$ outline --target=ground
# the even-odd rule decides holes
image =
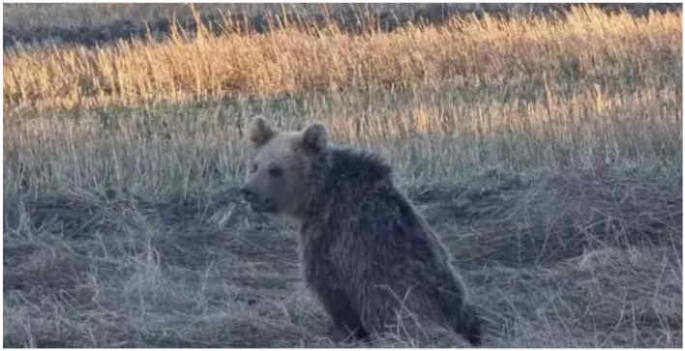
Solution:
[[[296,228],[250,212],[240,200],[237,189],[230,189],[216,198],[172,203],[148,203],[125,197],[94,199],[79,198],[21,202],[5,205],[4,266],[5,346],[70,347],[114,346],[131,347],[170,346],[218,347],[349,346],[336,334],[322,308],[306,291],[298,272]],[[474,300],[488,320],[484,341],[486,347],[525,347],[680,346],[682,341],[680,192],[646,183],[592,176],[559,176],[533,181],[492,172],[470,183],[452,187],[422,187],[410,189],[411,197],[448,246],[471,291]],[[375,346],[411,346],[384,339]]]

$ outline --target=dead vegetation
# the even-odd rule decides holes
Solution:
[[[244,34],[230,23],[226,24],[226,35],[218,36],[208,35],[208,28],[198,27],[195,33],[184,33],[177,27],[172,28],[170,39],[161,43],[139,40],[93,49],[59,47],[40,51],[8,50],[3,61],[5,108],[85,108],[113,104],[140,104],[167,101],[175,102],[250,94],[273,96],[314,91],[344,93],[352,90],[415,89],[426,85],[452,89],[464,89],[474,85],[494,87],[531,81],[547,86],[550,108],[554,107],[555,97],[566,88],[558,80],[589,77],[585,91],[598,84],[598,94],[606,96],[616,93],[617,84],[625,89],[626,80],[635,85],[648,84],[658,95],[665,88],[656,78],[664,75],[664,67],[680,60],[681,15],[677,13],[654,14],[641,18],[625,13],[611,16],[593,7],[573,8],[564,21],[553,21],[545,18],[504,21],[486,17],[482,20],[454,18],[442,26],[410,26],[389,34],[378,30],[363,36],[349,36],[335,26],[307,31],[288,27],[263,35]],[[524,98],[526,90],[511,93]]]
[[[5,346],[101,347],[105,346],[282,347],[347,345],[329,328],[325,313],[305,292],[298,274],[295,230],[288,225],[281,226],[247,211],[238,198],[235,190],[213,198],[158,203],[125,199],[100,200],[79,198],[57,200],[21,201],[5,207]],[[488,322],[485,345],[500,347],[563,346],[588,347],[627,345],[638,347],[673,347],[681,344],[682,197],[672,188],[620,180],[557,176],[543,182],[490,175],[453,188],[413,188],[412,197],[450,248]],[[396,346],[411,345],[411,340],[396,341]],[[381,340],[375,345],[388,346],[392,340]]]
[[[236,195],[249,151],[243,140],[245,121],[260,113],[285,129],[299,128],[310,119],[329,124],[333,140],[377,151],[393,165],[396,177],[450,249],[489,324],[484,344],[493,347],[682,347],[682,33],[680,12],[633,17],[625,13],[610,14],[582,7],[561,23],[539,19],[453,21],[444,27],[420,26],[356,37],[333,31],[313,35],[290,29],[262,35],[229,35],[191,40],[180,35],[159,43],[122,44],[95,49],[64,48],[4,53],[4,279],[4,347],[241,347],[361,346],[335,333],[320,306],[307,294],[298,274],[296,227],[249,213]],[[415,346],[412,341],[386,335],[371,346]]]
[[[347,33],[360,34],[375,30],[390,31],[412,24],[424,24],[439,25],[454,17],[481,17],[486,13],[492,17],[509,19],[530,16],[562,16],[574,5],[559,3],[532,3],[526,4],[504,3],[437,3],[432,4],[390,3],[361,4],[357,3],[335,4],[292,3],[288,4],[207,4],[197,3],[192,5],[182,4],[4,4],[5,20],[3,24],[3,47],[39,47],[49,45],[70,45],[103,46],[113,41],[145,38],[150,31],[153,38],[160,40],[169,35],[174,21],[187,32],[195,32],[197,28],[196,18],[215,35],[221,35],[228,21],[245,32],[265,33],[281,27],[285,24],[304,28],[323,27],[333,23]],[[617,4],[605,3],[594,5],[609,13],[624,11],[636,16],[645,16],[652,12],[677,12],[682,6],[676,3],[647,3]]]

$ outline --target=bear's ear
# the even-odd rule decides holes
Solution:
[[[303,134],[303,139],[302,143],[305,148],[311,151],[319,152],[325,149],[327,145],[328,141],[328,133],[326,129],[323,125],[316,123],[309,125],[304,131]]]
[[[272,138],[276,135],[276,133],[269,124],[267,120],[261,116],[255,118],[252,122],[249,128],[248,133],[248,139],[252,142],[254,146],[259,147],[264,145]]]

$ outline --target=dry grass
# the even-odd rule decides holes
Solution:
[[[285,29],[265,35],[227,35],[216,37],[206,35],[206,29],[200,28],[196,40],[186,41],[179,32],[165,43],[126,42],[96,50],[74,49],[57,49],[38,52],[10,52],[5,55],[4,96],[7,108],[93,107],[114,103],[147,103],[161,101],[183,102],[192,99],[256,94],[269,96],[317,91],[339,93],[356,89],[413,89],[426,86],[446,86],[452,89],[463,89],[473,85],[500,86],[532,81],[553,87],[558,80],[570,77],[588,77],[588,83],[597,84],[603,94],[613,94],[621,80],[640,78],[659,92],[663,87],[659,80],[668,65],[680,60],[681,16],[677,14],[656,14],[646,18],[636,18],[626,14],[611,16],[595,8],[577,8],[560,24],[548,20],[482,21],[456,19],[443,27],[415,27],[391,33],[373,32],[363,36],[344,35],[334,27],[318,30],[314,33]],[[227,22],[227,32],[235,28]],[[512,91],[519,96],[524,92]]]
[[[103,25],[123,20],[138,22],[152,22],[173,17],[184,18],[192,15],[190,6],[186,4],[177,4],[105,3],[86,3],[50,4],[46,3],[40,4],[5,4],[3,8],[5,16],[4,26],[29,30],[48,26],[63,27]],[[251,6],[244,4],[195,4],[196,10],[202,13],[235,12],[245,13],[249,15],[262,11],[280,9],[280,4],[262,4],[262,6]]]
[[[76,195],[13,202],[5,207],[4,238],[5,262],[4,345],[43,347],[186,347],[415,346],[414,341],[388,335],[369,345],[349,343],[331,331],[330,323],[321,307],[304,289],[298,274],[295,229],[288,225],[277,225],[250,212],[239,202],[237,190],[220,195],[195,200],[152,202],[129,197],[91,198]],[[663,185],[600,178],[556,177],[542,183],[490,175],[458,188],[414,188],[412,197],[449,246],[471,289],[475,301],[488,320],[484,344],[490,347],[681,347],[682,343],[682,256],[682,211],[680,194]]]
[[[454,21],[443,27],[414,27],[395,32],[350,36],[329,28],[315,34],[288,29],[264,35],[228,35],[187,40],[177,36],[164,43],[137,42],[94,49],[59,48],[5,54],[4,182],[4,346],[102,347],[355,346],[329,330],[330,322],[320,307],[305,291],[297,272],[296,229],[286,223],[276,223],[247,211],[236,195],[249,152],[242,138],[246,121],[260,113],[286,129],[301,127],[309,119],[329,124],[333,139],[377,151],[392,163],[399,181],[449,246],[489,323],[485,345],[498,347],[682,347],[682,81],[681,13],[656,15],[641,19],[583,8],[575,10],[567,20]],[[412,346],[413,341],[388,335],[373,346]]]
[[[159,44],[127,44],[95,50],[63,49],[8,54],[5,61],[5,133],[5,194],[20,194],[22,187],[35,195],[59,189],[125,189],[150,196],[213,192],[224,182],[240,178],[246,155],[241,128],[249,118],[260,112],[286,128],[298,127],[306,120],[320,120],[330,125],[335,140],[370,147],[390,159],[404,179],[414,182],[447,182],[491,168],[520,171],[534,169],[586,169],[600,171],[611,168],[658,169],[679,173],[681,149],[681,79],[680,14],[655,15],[640,20],[624,14],[611,16],[589,7],[575,10],[566,22],[534,21],[456,21],[445,27],[411,28],[400,32],[352,36],[330,30],[319,37],[291,30],[256,36],[231,35],[188,42],[178,39]],[[159,100],[183,101],[206,100],[198,105],[162,104]],[[236,98],[210,99],[211,95],[237,94]]]
[[[34,30],[38,28],[106,25],[122,20],[141,23],[164,20],[174,17],[181,20],[193,16],[193,11],[188,4],[160,3],[145,4],[141,3],[121,3],[115,4],[99,3],[81,4],[77,3],[61,4],[48,4],[15,3],[3,5],[5,16],[4,26],[8,27],[27,30]],[[250,17],[262,14],[268,14],[288,12],[294,16],[309,17],[324,12],[335,14],[344,11],[352,11],[358,14],[375,14],[390,12],[399,16],[410,15],[414,12],[424,10],[431,5],[424,4],[392,3],[361,4],[355,3],[329,3],[325,5],[313,3],[290,3],[286,4],[270,3],[216,3],[212,4],[196,3],[192,6],[199,13],[203,15],[216,15],[222,13],[243,14]],[[460,3],[444,4],[451,9],[469,11],[473,10],[476,4]],[[493,7],[501,7],[500,11],[507,10],[506,5]]]
[[[574,113],[560,116],[549,113],[544,103],[532,103],[522,108],[517,104],[498,102],[502,95],[486,92],[475,95],[474,100],[467,100],[457,91],[427,91],[413,93],[325,95],[316,94],[273,100],[266,99],[214,101],[199,105],[84,110],[33,114],[10,115],[3,121],[6,135],[4,140],[5,166],[4,193],[6,198],[27,195],[34,197],[55,193],[87,192],[101,194],[111,191],[125,192],[149,198],[192,197],[215,193],[242,180],[249,151],[242,135],[243,127],[254,115],[263,114],[285,129],[300,128],[308,120],[319,120],[330,125],[335,142],[350,143],[377,151],[393,164],[401,182],[409,184],[446,183],[462,180],[491,169],[519,172],[550,172],[588,170],[601,174],[614,171],[650,174],[676,179],[681,170],[680,106],[674,95],[618,95],[614,101],[626,104],[606,115],[572,105],[565,110]]]

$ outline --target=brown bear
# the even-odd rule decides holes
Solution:
[[[262,118],[256,118],[250,127],[248,137],[257,150],[249,166],[247,181],[241,192],[254,211],[285,215],[295,219],[300,225],[300,252],[305,280],[332,318],[336,326],[359,338],[386,333],[399,333],[414,340],[430,342],[447,334],[455,341],[456,331],[476,346],[481,342],[480,319],[468,299],[463,282],[450,263],[450,256],[446,248],[394,183],[390,167],[375,155],[367,152],[329,145],[326,127],[314,123],[300,132],[277,132]]]

